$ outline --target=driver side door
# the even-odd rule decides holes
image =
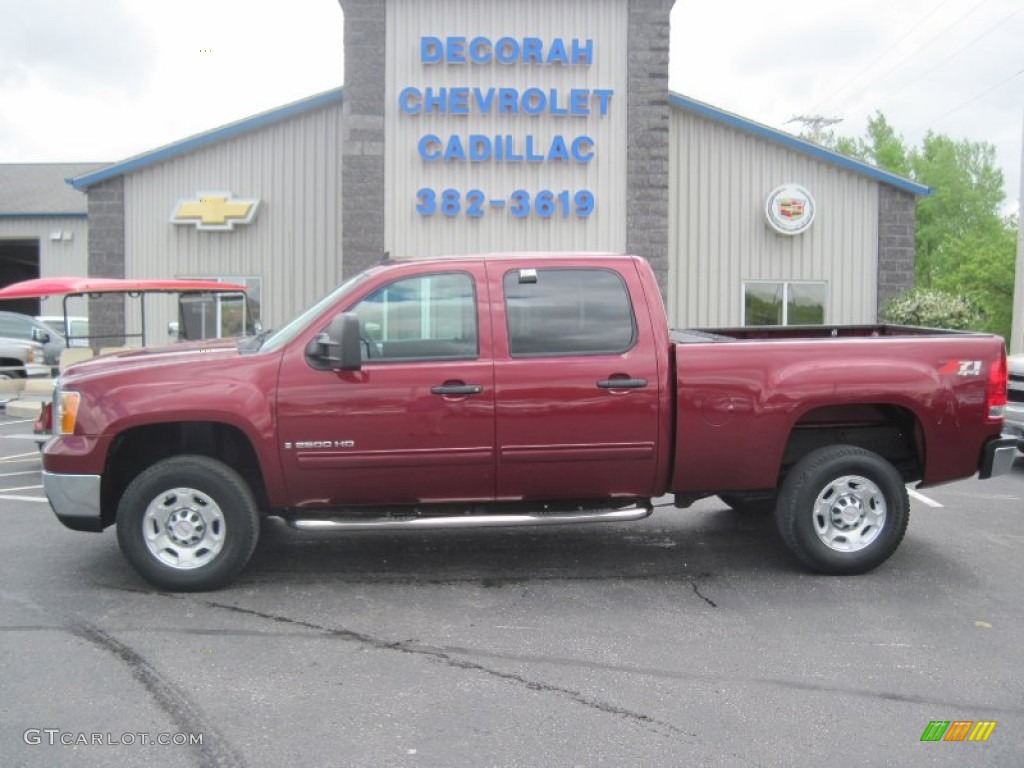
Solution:
[[[440,265],[432,272],[412,264],[408,270],[396,270],[392,280],[368,291],[343,310],[359,315],[364,353],[360,371],[317,370],[305,360],[305,344],[322,329],[315,328],[285,353],[279,381],[278,422],[282,462],[292,505],[310,508],[362,504],[402,504],[493,500],[495,490],[494,370],[490,350],[490,327],[483,265],[462,263],[456,267]]]

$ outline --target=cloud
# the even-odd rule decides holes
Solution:
[[[145,84],[150,69],[146,52],[152,45],[148,35],[117,0],[92,0],[86,3],[69,3],[64,0],[33,0],[9,5],[2,11],[3,23],[0,27],[0,88],[24,87],[32,78],[61,84],[65,88],[89,88],[96,85],[136,92]]]

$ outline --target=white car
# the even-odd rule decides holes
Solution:
[[[1018,438],[1018,450],[1024,452],[1024,354],[1018,354],[1008,357],[1008,374],[1009,372],[1007,406],[1005,414],[1004,427],[1004,433]]]
[[[35,319],[44,323],[63,337],[70,340],[68,346],[77,347],[83,347],[88,346],[89,328],[89,321],[87,317],[81,316],[69,316],[65,319],[64,315],[52,315],[50,316],[37,316]]]

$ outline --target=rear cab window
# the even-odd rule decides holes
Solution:
[[[622,354],[636,345],[637,326],[627,286],[620,275],[613,270],[596,268],[526,268],[508,271],[503,278],[509,348],[512,357],[535,357]]]

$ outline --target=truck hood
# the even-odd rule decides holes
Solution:
[[[237,358],[239,353],[236,339],[217,339],[197,342],[183,342],[165,346],[126,350],[102,355],[73,364],[60,376],[63,384],[103,375],[112,372],[123,373],[151,368],[179,367],[184,365],[228,358]]]

